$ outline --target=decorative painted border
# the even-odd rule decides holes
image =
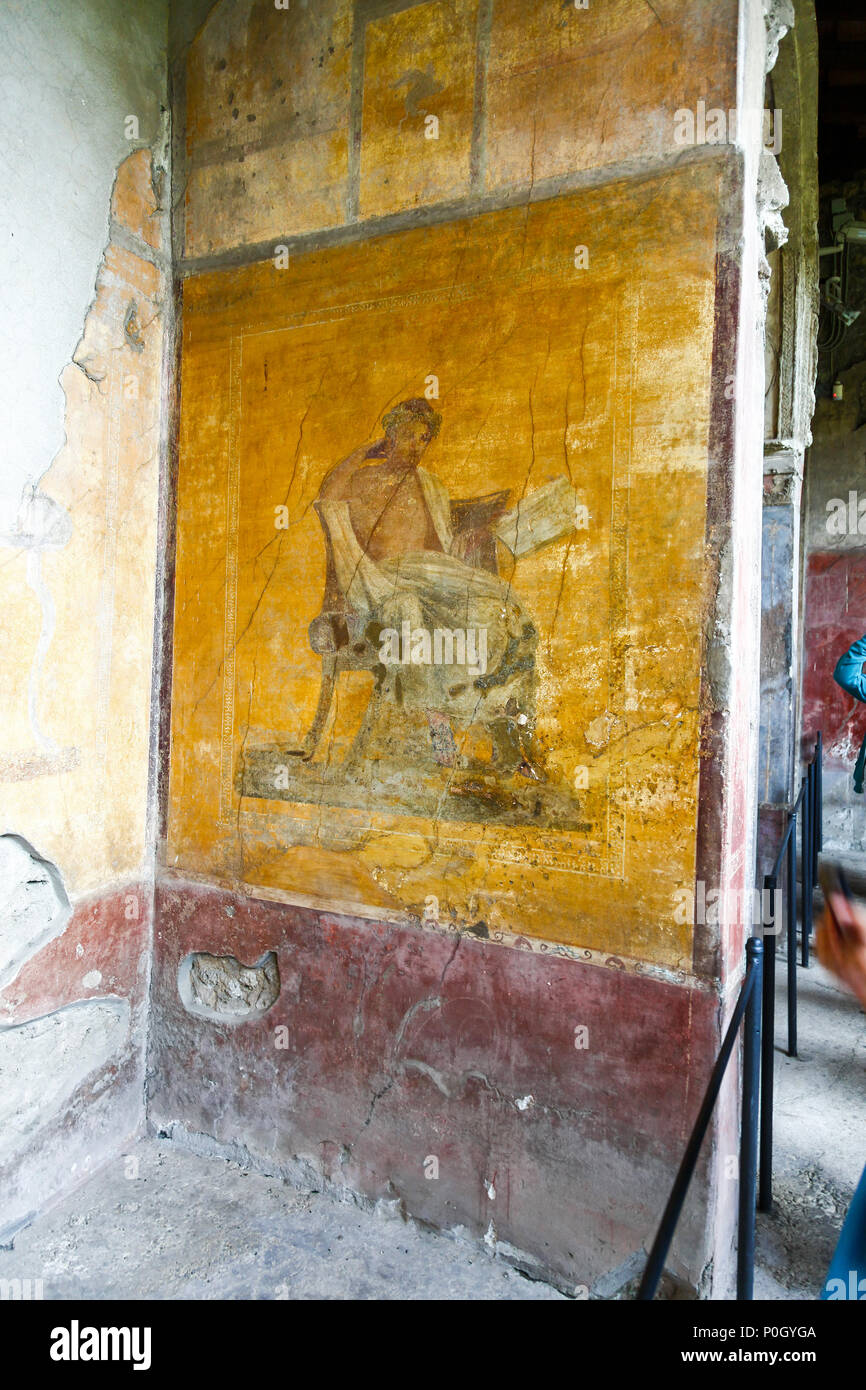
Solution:
[[[380,907],[368,908],[355,902],[327,900],[297,892],[230,879],[221,879],[215,889],[242,898],[261,900],[344,918],[382,923],[397,927],[470,940],[476,943],[526,951],[532,954],[564,958],[597,968],[646,977],[702,992],[715,992],[717,985],[712,978],[699,976],[689,971],[603,950],[574,946],[537,937],[525,936],[502,929],[492,930],[485,936],[458,924],[427,919],[402,911]],[[214,876],[181,869],[163,868],[159,884],[192,883],[211,891],[215,890]]]

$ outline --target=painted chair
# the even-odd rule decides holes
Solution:
[[[321,679],[315,715],[299,752],[306,762],[314,757],[327,723],[340,673],[349,670],[374,670],[380,663],[378,634],[370,630],[369,620],[354,609],[339,583],[332,539],[319,501],[313,504],[322,527],[326,549],[326,578],[322,609],[309,625],[308,632],[311,649],[321,657]],[[469,566],[498,575],[496,541],[491,529],[494,522],[508,507],[510,492],[506,490],[471,499],[451,500],[451,522],[454,538],[450,552]]]

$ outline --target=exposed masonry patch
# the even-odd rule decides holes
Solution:
[[[254,966],[245,966],[233,956],[218,956],[198,951],[187,956],[178,967],[178,990],[185,1009],[194,1015],[215,1021],[235,1023],[259,1018],[272,1007],[280,993],[280,976],[275,952],[266,952]]]
[[[46,944],[63,933],[72,915],[72,910],[58,870],[54,865],[40,857],[36,850],[20,834],[0,834],[0,991],[15,978],[26,961]]]
[[[145,344],[138,316],[138,307],[134,301],[129,304],[125,314],[123,326],[125,338],[128,345],[139,352],[144,350]]]

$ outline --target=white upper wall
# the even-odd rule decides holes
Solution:
[[[4,68],[0,92],[0,166],[3,182],[0,221],[3,272],[0,278],[0,534],[11,532],[24,486],[44,475],[64,439],[64,401],[58,378],[79,340],[108,234],[110,197],[117,165],[137,146],[153,144],[159,135],[166,102],[167,0],[3,0],[0,10],[0,48]],[[126,117],[138,117],[139,140],[126,138]]]

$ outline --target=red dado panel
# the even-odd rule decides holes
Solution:
[[[446,1229],[461,1227],[529,1253],[574,1284],[586,1284],[618,1266],[653,1236],[719,1044],[718,1003],[714,991],[420,928],[371,923],[239,896],[186,881],[170,880],[158,889],[149,1121],[159,1129],[176,1125],[227,1144],[240,1144],[271,1168],[295,1170],[300,1159],[309,1171],[374,1199],[401,1200],[410,1214]],[[246,966],[275,950],[282,982],[279,998],[267,1015],[246,1023],[215,1022],[187,1013],[177,990],[178,967],[189,952],[233,955]],[[680,1230],[689,1264],[700,1272],[706,1255],[705,1212],[693,1209]]]
[[[842,551],[816,551],[809,556],[807,564],[804,624],[803,722],[804,753],[809,753],[818,729],[823,730],[825,752],[828,759],[836,764],[853,768],[866,728],[866,706],[846,694],[833,680],[833,671],[838,660],[852,643],[866,633],[866,548]]]
[[[109,893],[91,895],[74,905],[72,916],[64,932],[35,953],[0,995],[0,1018],[7,1023],[21,1024],[86,998],[126,997],[134,1009],[144,1002],[147,973],[147,952],[152,894],[150,886],[132,883]]]

